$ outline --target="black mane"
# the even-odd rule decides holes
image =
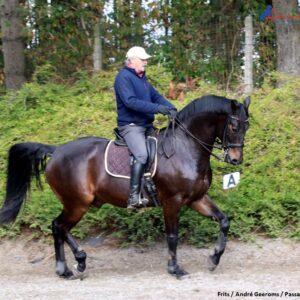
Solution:
[[[200,98],[194,100],[186,106],[177,114],[177,118],[181,121],[184,122],[184,121],[189,119],[196,114],[209,112],[214,113],[221,113],[230,114],[232,113],[231,102],[233,100],[230,100],[224,97],[210,95],[208,96],[204,96]]]

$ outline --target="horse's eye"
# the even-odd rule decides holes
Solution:
[[[233,132],[238,132],[239,130],[239,124],[237,120],[232,120],[230,124],[229,125],[229,129]]]

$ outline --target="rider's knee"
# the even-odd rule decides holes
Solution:
[[[135,160],[142,164],[146,164],[148,157],[147,153],[141,153],[137,155],[136,155],[135,159],[137,159]]]

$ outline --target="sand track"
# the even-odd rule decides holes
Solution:
[[[178,251],[178,261],[190,274],[189,278],[180,281],[166,273],[167,252],[165,244],[159,243],[150,248],[119,248],[106,241],[97,245],[86,244],[82,245],[88,255],[88,277],[83,280],[64,280],[57,277],[54,271],[54,254],[52,246],[41,242],[27,242],[25,238],[21,237],[15,240],[1,240],[0,245],[0,299],[6,300],[29,299],[77,300],[122,299],[181,299],[259,299],[300,299],[300,244],[289,240],[281,240],[259,239],[254,243],[230,242],[218,268],[213,272],[207,271],[206,262],[210,249],[198,249],[192,246],[180,245]],[[74,263],[71,254],[67,251],[68,262],[71,267]]]

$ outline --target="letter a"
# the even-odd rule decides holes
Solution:
[[[230,175],[228,182],[227,187],[228,189],[231,185],[235,186],[236,184],[233,174],[230,174]]]

